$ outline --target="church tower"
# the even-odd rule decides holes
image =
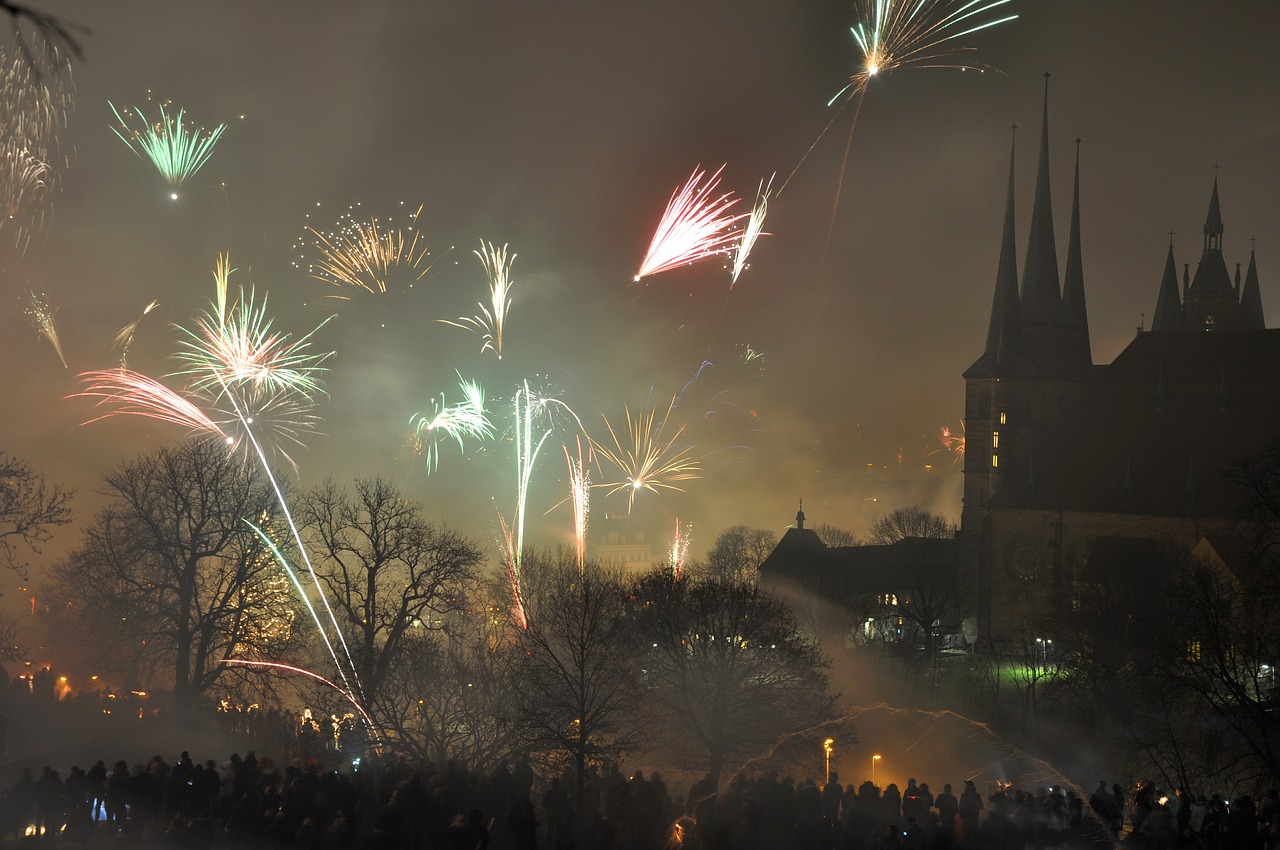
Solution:
[[[986,506],[1006,481],[1016,480],[1028,486],[1035,486],[1035,459],[1032,449],[1036,437],[1079,400],[1088,382],[1094,377],[1085,298],[1080,226],[1079,147],[1077,139],[1075,177],[1064,287],[1060,287],[1055,235],[1053,226],[1048,143],[1048,80],[1046,76],[1036,187],[1021,286],[1018,281],[1014,208],[1014,155],[1011,150],[1004,225],[992,308],[984,352],[964,374],[966,385],[965,417],[966,439],[962,517],[962,561],[967,583],[976,590],[976,600],[989,600],[990,566],[979,562],[990,557]],[[989,622],[989,611],[975,610],[979,620]]]
[[[1158,332],[1177,331],[1258,330],[1265,328],[1255,255],[1251,252],[1248,272],[1242,287],[1238,263],[1233,281],[1224,257],[1222,246],[1224,227],[1220,211],[1218,185],[1215,177],[1209,208],[1203,228],[1204,240],[1202,255],[1193,279],[1184,272],[1183,293],[1179,299],[1172,244],[1169,249],[1151,329]]]

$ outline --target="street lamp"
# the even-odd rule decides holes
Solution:
[[[834,739],[829,737],[823,741],[825,769],[825,783],[829,784],[831,780],[831,771],[830,767],[831,757],[833,750]]]
[[[1036,642],[1040,648],[1043,660],[1042,669],[1047,669],[1048,665],[1047,660],[1049,651],[1052,644],[1052,639],[1036,638]]]
[[[871,782],[874,787],[875,783],[875,770],[876,762],[882,759],[882,755],[878,754],[874,754],[871,758]]]

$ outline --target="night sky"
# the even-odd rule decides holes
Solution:
[[[836,113],[828,104],[856,63],[850,2],[491,0],[416,2],[41,2],[42,8],[90,28],[74,70],[75,109],[62,142],[72,157],[45,241],[22,257],[0,252],[1,445],[81,490],[76,523],[91,519],[100,474],[144,451],[179,441],[181,429],[131,417],[77,427],[92,414],[89,400],[63,398],[78,389],[77,371],[115,366],[112,339],[154,297],[162,306],[140,326],[129,365],[158,378],[173,369],[174,330],[208,303],[216,254],[229,250],[238,281],[268,293],[278,328],[302,334],[333,313],[317,344],[334,352],[321,430],[296,457],[301,485],[379,474],[398,482],[436,518],[491,544],[498,507],[512,507],[514,470],[502,441],[464,456],[448,445],[433,475],[403,451],[407,421],[442,393],[457,397],[456,371],[483,382],[496,405],[526,376],[557,387],[597,438],[602,419],[681,397],[675,413],[705,471],[681,493],[639,494],[637,520],[664,537],[674,517],[693,522],[695,555],[725,526],[741,523],[782,532],[803,497],[809,520],[863,532],[879,513],[915,502],[959,519],[960,474],[936,443],[938,426],[960,427],[964,369],[981,354],[993,294],[1012,126],[1016,123],[1019,262],[1030,217],[1045,71],[1050,77],[1050,148],[1059,261],[1065,263],[1075,139],[1081,139],[1083,253],[1094,362],[1110,362],[1153,310],[1172,228],[1176,261],[1196,263],[1216,165],[1228,263],[1247,262],[1254,235],[1265,310],[1280,311],[1280,78],[1273,59],[1280,7],[1274,0],[1022,0],[1011,5],[1021,19],[962,39],[992,71],[906,70],[873,81],[857,118],[838,208],[832,214],[853,112],[841,112],[774,202],[751,264],[727,299],[729,275],[716,260],[632,283],[666,200],[697,165],[725,168],[722,185],[750,203],[761,178],[786,179]],[[350,204],[394,221],[423,204],[420,224],[437,264],[410,292],[339,302],[295,265],[307,222],[328,228]],[[210,161],[173,202],[157,174],[112,134],[109,101],[148,108],[148,90],[205,126],[229,124]],[[482,239],[511,246],[515,286],[502,363],[481,352],[478,337],[435,321],[471,314],[488,289],[474,250]],[[566,496],[559,444],[544,449],[531,498],[529,542],[549,546],[569,538]],[[17,300],[30,287],[49,293],[70,370],[24,320]],[[595,492],[592,519],[627,509],[625,497]],[[47,556],[73,545],[79,532],[66,528]],[[746,345],[764,358],[744,363]]]

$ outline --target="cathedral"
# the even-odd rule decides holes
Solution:
[[[1280,330],[1266,330],[1255,258],[1251,251],[1243,283],[1238,262],[1232,276],[1224,251],[1224,228],[1215,178],[1204,227],[1203,250],[1193,276],[1185,264],[1180,284],[1171,244],[1157,290],[1153,273],[1154,318],[1109,365],[1092,362],[1080,236],[1079,147],[1065,265],[1061,278],[1050,196],[1047,86],[1035,194],[1020,278],[1018,269],[1014,204],[1014,164],[1011,152],[1005,215],[990,318],[981,355],[964,373],[966,444],[960,541],[961,571],[971,596],[968,632],[980,642],[1011,639],[1071,602],[1073,586],[1091,569],[1121,569],[1155,545],[1187,551],[1238,552],[1237,495],[1224,473],[1239,459],[1262,452],[1280,432]]]

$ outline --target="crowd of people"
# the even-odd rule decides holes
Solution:
[[[972,780],[934,792],[927,783],[842,785],[835,773],[824,783],[795,781],[772,772],[736,777],[719,789],[707,776],[674,797],[660,774],[591,768],[582,778],[583,808],[575,812],[578,782],[572,774],[539,781],[526,757],[481,775],[451,761],[442,768],[382,759],[333,771],[296,759],[283,766],[249,752],[224,762],[194,762],[185,751],[172,763],[157,755],[145,765],[98,761],[86,770],[74,765],[64,778],[56,769],[27,770],[0,795],[0,841],[44,846],[221,848],[230,847],[292,848],[299,850],[666,850],[1048,850],[1127,843],[1143,850],[1280,850],[1280,796],[1273,790],[1258,803],[1246,796],[1229,802],[1215,796],[1193,799],[1181,788],[1165,798],[1146,785],[1129,794],[1104,782],[1087,799],[1067,788],[1019,790],[996,783],[980,792]]]

